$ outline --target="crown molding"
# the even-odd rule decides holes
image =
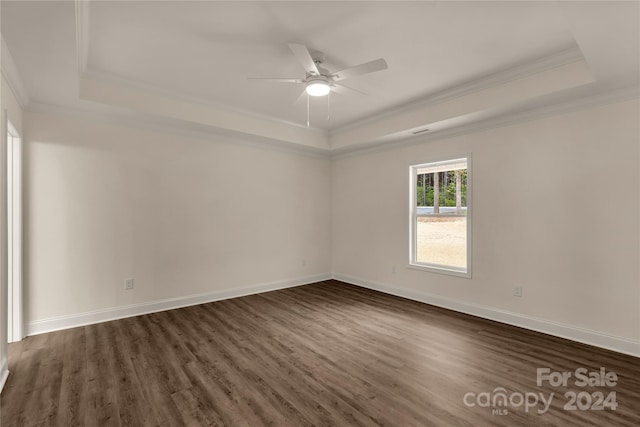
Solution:
[[[380,113],[348,124],[335,129],[328,133],[330,137],[392,117],[415,109],[433,106],[483,90],[539,73],[580,61],[585,61],[584,57],[578,46],[570,48],[526,62],[521,63],[510,68],[487,74],[481,77],[470,80],[460,84],[425,96],[415,101],[403,104]]]
[[[223,143],[277,151],[324,158],[330,157],[328,149],[317,148],[256,135],[242,133],[205,125],[143,113],[137,113],[121,110],[89,110],[85,108],[76,108],[37,102],[33,102],[25,109],[26,113],[41,113],[88,120],[98,123],[115,126],[121,126],[132,129],[154,132],[198,139],[210,140],[215,137],[215,143]]]
[[[23,109],[30,104],[31,100],[29,95],[23,83],[19,73],[9,49],[5,42],[4,38],[0,36],[1,40],[1,72],[13,93],[20,107]]]
[[[523,122],[541,119],[555,115],[569,113],[593,107],[628,101],[635,99],[640,99],[640,86],[634,85],[577,98],[567,101],[563,101],[498,116],[451,128],[445,129],[424,135],[408,135],[404,138],[365,144],[339,149],[331,149],[331,158],[339,158],[391,150],[403,147],[422,144],[438,140],[462,135],[484,130],[504,127]]]
[[[239,144],[256,148],[269,149],[328,158],[340,158],[422,144],[488,129],[497,128],[588,108],[636,99],[640,99],[640,86],[631,86],[612,91],[602,92],[597,94],[495,117],[425,135],[408,136],[398,140],[364,144],[358,146],[341,149],[320,149],[253,135],[242,134],[208,126],[201,125],[144,114],[119,111],[92,111],[85,109],[33,102],[28,105],[26,112],[54,114],[75,118],[79,117],[101,123],[182,136],[206,139],[217,138],[216,142],[224,143]]]
[[[592,93],[596,88],[604,85],[594,86],[595,81],[592,71],[584,59],[574,61],[506,81],[499,84],[489,86],[481,90],[475,90],[440,102],[418,106],[409,110],[383,118],[379,118],[376,122],[356,127],[338,134],[330,135],[330,146],[337,150],[385,141],[400,140],[415,131],[428,127],[435,131],[493,117],[496,113],[505,114],[525,108],[532,107],[546,100],[548,104],[557,102],[553,97],[562,96],[566,98],[582,96],[589,87]]]
[[[105,73],[87,67],[80,79],[96,81],[112,85],[131,90],[158,95],[174,100],[221,111],[229,114],[233,114],[243,117],[260,120],[280,125],[284,125],[328,138],[328,133],[325,129],[314,127],[308,127],[304,124],[299,123],[283,119],[279,119],[272,116],[245,109],[234,107],[221,103],[185,94],[185,93],[128,79],[116,75]]]
[[[271,116],[214,102],[175,91],[101,72],[88,68],[86,61],[86,51],[88,47],[88,5],[77,9],[78,59],[80,79],[88,79],[102,82],[120,87],[159,95],[182,102],[186,102],[244,117],[265,121],[304,130],[323,137],[329,141],[332,136],[394,116],[417,108],[431,106],[455,99],[485,89],[493,87],[549,70],[584,60],[582,53],[576,46],[524,63],[519,64],[506,70],[501,70],[430,95],[425,98],[387,110],[382,113],[349,124],[330,131],[318,128],[308,127],[300,123],[281,119],[277,119]],[[84,4],[89,2],[76,0],[78,4]],[[85,59],[80,59],[83,54]]]
[[[295,127],[271,119],[241,114],[231,111],[227,108],[218,108],[208,105],[166,95],[162,92],[139,89],[134,86],[125,86],[99,78],[93,79],[86,76],[80,80],[80,95],[82,100],[124,109],[136,113],[164,117],[169,121],[189,122],[195,126],[207,126],[225,130],[231,132],[268,138],[320,149],[329,149],[327,133],[314,131],[307,128]]]

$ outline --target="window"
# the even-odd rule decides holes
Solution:
[[[410,166],[410,210],[411,214],[410,225],[410,266],[422,269],[467,277],[471,277],[470,261],[471,245],[471,156],[414,165]]]

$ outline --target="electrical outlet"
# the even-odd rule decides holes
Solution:
[[[391,270],[392,274],[396,274],[397,272],[397,268],[394,264],[391,268]]]
[[[124,282],[124,289],[126,290],[130,290],[134,289],[134,279],[132,278],[126,278]]]
[[[307,263],[307,260],[306,259],[302,259],[301,262],[302,267],[306,267]]]
[[[523,295],[523,286],[518,285],[513,287],[513,296],[518,297],[522,297]]]

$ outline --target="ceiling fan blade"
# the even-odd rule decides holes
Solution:
[[[248,79],[253,80],[264,80],[276,82],[287,83],[303,83],[306,81],[302,79],[288,78],[279,78],[259,77],[248,77]]]
[[[356,93],[360,95],[368,96],[368,94],[359,90],[346,86],[342,84],[332,84],[331,87],[332,92],[342,95],[352,93]]]
[[[319,75],[320,73],[308,49],[305,45],[301,44],[289,43],[288,45],[289,47],[296,57],[307,73],[308,74]]]
[[[306,89],[303,89],[303,90],[294,102],[294,104],[298,104],[300,102],[308,96],[306,92]]]
[[[376,60],[365,63],[352,67],[337,72],[332,74],[333,81],[338,81],[350,78],[356,76],[384,70],[388,68],[386,61],[382,58]]]

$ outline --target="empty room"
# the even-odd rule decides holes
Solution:
[[[0,426],[587,426],[640,426],[640,1],[103,1],[95,0],[23,1],[1,0],[0,299]]]

